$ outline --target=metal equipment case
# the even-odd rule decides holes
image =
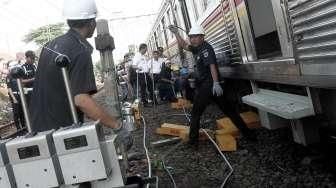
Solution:
[[[10,140],[0,140],[0,187],[14,187],[15,183],[14,177],[12,169],[9,164],[9,161],[5,144],[5,143]]]
[[[102,130],[100,126],[97,126],[97,122],[88,122],[90,123],[85,123],[81,126],[73,126],[65,128],[62,128],[53,134],[56,150],[59,160],[65,184],[67,185],[79,183],[84,182],[89,182],[95,180],[106,179],[111,172],[111,167],[107,160],[108,156],[104,154],[101,147],[100,142],[104,141],[104,135],[102,134]]]
[[[62,182],[60,173],[57,161],[57,157],[55,155],[55,150],[51,134],[52,134],[53,130],[47,131],[38,133],[32,136],[30,135],[18,137],[6,143],[6,147],[8,154],[10,163],[13,169],[14,174],[16,182],[18,188],[25,188],[29,187],[36,188],[42,188],[55,187],[59,186]]]

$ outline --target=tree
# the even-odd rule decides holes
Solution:
[[[63,34],[64,34],[65,28],[65,24],[63,23],[58,23],[56,24],[52,24],[46,25],[30,31],[29,33],[25,35],[23,41],[27,43],[31,42],[35,42],[37,45],[42,46],[49,41]]]

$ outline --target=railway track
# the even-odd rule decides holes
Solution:
[[[20,134],[20,133],[25,131],[26,129],[27,128],[23,128],[18,130],[17,129],[13,121],[2,125],[0,125],[0,138],[2,139],[6,139],[12,137],[14,137],[16,135]]]

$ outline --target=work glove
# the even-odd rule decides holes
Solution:
[[[125,147],[126,151],[127,151],[132,147],[133,143],[133,138],[131,134],[123,125],[124,124],[120,124],[120,127],[112,130],[115,132],[113,133],[117,134],[120,138],[122,142]]]
[[[213,89],[212,87],[213,91],[213,95],[218,97],[223,95],[223,90],[219,83],[220,82],[213,82]]]
[[[174,25],[169,25],[168,28],[171,32],[175,34],[178,33],[178,28]]]

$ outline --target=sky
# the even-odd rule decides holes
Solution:
[[[25,44],[22,40],[29,31],[44,25],[65,22],[62,13],[63,0],[0,0],[0,22],[1,26],[0,31],[0,52],[9,53],[14,56],[16,52],[23,52],[29,49],[35,50],[38,47],[33,43]],[[155,20],[155,16],[140,17],[135,19],[112,20],[110,19],[158,13],[162,0],[96,0],[98,11],[98,19],[104,19],[111,20],[109,23],[110,32],[114,39],[116,48],[113,52],[115,59],[120,59],[127,52],[129,44],[138,44],[144,42]],[[93,55],[94,62],[99,59],[99,52],[95,51]],[[94,47],[94,37],[88,40]]]

